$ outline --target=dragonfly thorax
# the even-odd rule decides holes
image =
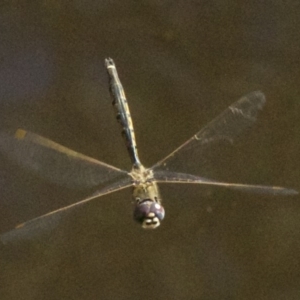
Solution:
[[[131,174],[134,183],[133,194],[133,199],[135,207],[134,212],[134,219],[141,224],[143,228],[148,229],[152,229],[157,228],[160,224],[164,217],[165,213],[164,209],[161,204],[161,200],[158,187],[153,177],[153,174],[151,170],[145,169],[142,165],[137,168],[133,168]]]
[[[144,183],[152,182],[153,180],[153,171],[149,169],[146,169],[143,165],[139,164],[140,165],[134,165],[130,173],[128,174],[132,177],[134,185],[137,186]]]

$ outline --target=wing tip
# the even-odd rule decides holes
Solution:
[[[21,128],[17,129],[14,135],[15,138],[20,140],[25,138],[25,137],[27,133],[28,132],[23,129],[19,129]]]
[[[252,98],[252,99],[255,98],[260,101],[262,106],[266,103],[266,98],[265,94],[261,91],[259,90],[255,90],[257,91],[254,91],[246,95],[245,97]]]
[[[297,190],[284,188],[283,193],[284,195],[288,195],[293,196],[300,194],[299,193]]]

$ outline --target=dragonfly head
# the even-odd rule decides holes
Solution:
[[[134,218],[137,222],[141,224],[144,229],[152,229],[157,228],[160,224],[160,222],[164,219],[165,213],[165,211],[163,207],[158,203],[152,200],[148,199],[136,204],[134,212]]]

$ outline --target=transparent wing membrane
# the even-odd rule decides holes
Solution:
[[[213,186],[217,186],[247,192],[259,194],[282,195],[282,196],[287,195],[295,195],[299,193],[292,189],[285,188],[281,187],[273,186],[253,185],[236,183],[228,183],[216,181],[206,178],[195,176],[190,174],[178,173],[165,171],[159,172],[159,171],[154,174],[155,180],[159,183],[176,183],[195,184],[208,185]]]
[[[37,173],[42,177],[51,181],[57,184],[73,188],[90,188],[119,178],[128,176],[127,172],[84,155],[69,149],[41,136],[21,129],[19,129],[13,134],[5,132],[0,132],[0,150],[16,161],[19,164]]]
[[[47,233],[49,233],[53,230],[65,219],[66,215],[72,212],[73,210],[78,208],[82,205],[92,200],[129,187],[132,186],[132,181],[130,177],[129,177],[108,186],[98,191],[91,196],[85,199],[72,204],[53,211],[46,214],[38,217],[26,222],[19,225],[14,229],[6,233],[0,235],[0,240],[3,244],[7,244],[11,242],[26,240],[37,238]]]
[[[232,142],[235,137],[239,135],[256,121],[258,113],[263,107],[265,103],[265,98],[262,92],[257,91],[246,95],[230,106],[220,115],[208,124],[191,138],[170,154],[151,168],[153,171],[156,182],[175,183],[187,183],[207,185],[223,187],[253,193],[279,195],[294,195],[299,193],[294,190],[281,187],[243,184],[235,183],[228,183],[187,174],[171,172],[173,171],[182,170],[190,164],[194,170],[202,174],[204,173],[209,159],[209,163],[210,172],[213,173],[213,168],[219,158],[214,155],[214,148],[222,152],[222,146]]]
[[[155,171],[159,170],[186,171],[190,172],[196,170],[203,175],[205,174],[205,168],[210,170],[214,165],[218,155],[212,154],[214,150],[220,151],[220,149],[225,145],[232,142],[235,137],[241,134],[241,132],[252,125],[256,120],[258,113],[263,107],[266,101],[263,93],[257,91],[246,95],[230,106],[220,115],[208,124],[201,130],[175,150],[163,159],[154,165],[151,169]]]

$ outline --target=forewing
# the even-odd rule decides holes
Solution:
[[[221,182],[206,178],[195,176],[190,174],[178,173],[165,171],[159,172],[154,173],[155,182],[166,183],[173,183],[198,184],[210,186],[217,186],[237,190],[259,194],[266,194],[283,196],[290,195],[297,195],[298,193],[296,190],[282,187],[274,186],[252,185],[236,183],[229,183]]]
[[[0,241],[4,244],[12,243],[40,238],[46,234],[50,234],[56,228],[66,220],[66,217],[72,212],[88,202],[97,198],[132,186],[132,181],[130,177],[124,179],[114,183],[98,191],[91,196],[85,199],[72,204],[62,208],[55,210],[44,215],[38,217],[26,222],[19,225],[14,229],[4,234],[0,235]]]
[[[44,178],[49,180],[54,183],[73,188],[90,188],[117,178],[127,176],[127,172],[84,155],[69,149],[41,136],[21,129],[19,129],[13,134],[6,132],[0,132],[0,150],[19,164],[35,172]]]
[[[217,150],[219,155],[221,155],[220,149],[226,145],[232,143],[233,139],[239,135],[256,121],[258,113],[263,107],[266,101],[263,93],[257,91],[246,95],[230,106],[220,115],[208,124],[201,130],[174,151],[157,163],[150,169],[156,170],[189,171],[191,170],[201,172],[201,175],[205,174],[205,169],[209,169],[212,168],[218,155],[214,155],[214,150]]]

